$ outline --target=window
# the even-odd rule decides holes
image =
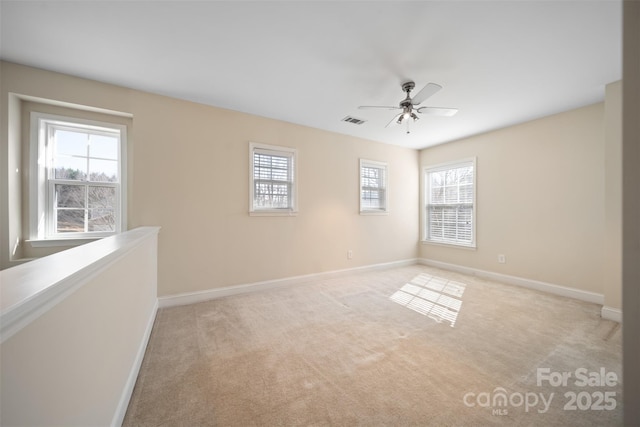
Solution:
[[[387,213],[387,167],[385,163],[377,162],[368,160],[360,159],[360,213]]]
[[[126,199],[124,181],[125,172],[126,130],[124,126],[36,113],[32,113],[32,170],[37,171],[32,177],[31,188],[31,240],[95,238],[109,236],[126,229],[124,203]]]
[[[296,181],[296,150],[291,148],[250,143],[250,214],[258,215],[262,214],[269,215],[277,215],[281,214],[288,215],[295,214],[297,210]]]
[[[455,163],[425,168],[425,196],[426,202],[425,241],[471,247],[475,247],[475,159]]]

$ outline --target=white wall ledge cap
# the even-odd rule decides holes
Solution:
[[[141,242],[159,233],[160,227],[140,227],[135,229],[67,250],[0,271],[0,342],[3,342],[33,320],[83,285],[90,278],[138,245]]]

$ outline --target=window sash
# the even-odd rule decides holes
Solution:
[[[475,243],[475,159],[471,161],[466,161],[425,169],[426,205],[425,240],[432,242],[474,247]]]
[[[360,159],[360,212],[387,212],[387,168],[385,163],[371,161]]]
[[[258,145],[251,143],[251,198],[250,202],[251,212],[294,212],[296,208],[295,165],[295,150],[284,147]]]
[[[473,204],[461,204],[457,205],[428,205],[428,240],[456,244],[463,243],[469,245],[473,243]]]
[[[108,235],[115,233],[119,227],[117,227],[119,207],[120,186],[116,183],[92,182],[71,180],[49,179],[48,184],[48,198],[52,211],[48,216],[48,223],[49,234],[55,236],[90,236],[103,234]],[[82,189],[82,201],[76,206],[59,206],[57,186],[73,187]],[[91,189],[113,189],[113,204],[97,204],[91,200]],[[69,218],[74,213],[82,213],[82,220],[75,226],[81,225],[81,230],[72,231],[73,229],[66,230],[60,228],[61,217],[66,211]],[[106,220],[98,221],[104,218]],[[105,199],[97,199],[100,201]]]
[[[110,236],[126,229],[125,206],[125,190],[122,185],[125,179],[126,169],[124,154],[126,150],[126,127],[120,124],[99,122],[32,112],[32,166],[35,172],[31,182],[32,204],[30,240],[56,239],[78,239]],[[56,199],[63,192],[75,201],[69,205]],[[71,139],[55,139],[60,137],[59,132],[71,132],[79,135],[68,135]],[[74,171],[74,173],[60,173],[60,167]],[[56,144],[64,144],[64,150]]]

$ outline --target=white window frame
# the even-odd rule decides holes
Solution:
[[[360,159],[359,164],[359,210],[361,215],[374,214],[383,215],[388,213],[388,168],[387,163],[372,160]],[[383,175],[381,182],[381,186],[372,189],[364,188],[363,168],[377,169],[381,170]],[[376,191],[377,190],[382,197],[378,198],[381,202],[379,207],[368,207],[364,202],[363,196],[365,191],[370,190]]]
[[[249,142],[249,214],[252,216],[295,216],[298,212],[298,174],[297,170],[298,160],[298,154],[297,149],[289,147],[269,145],[253,142]],[[254,156],[257,152],[266,155],[286,157],[289,158],[288,181],[290,188],[289,206],[285,208],[262,207],[257,204],[255,196],[255,183],[256,181],[254,163]]]
[[[30,166],[29,201],[30,205],[29,220],[29,241],[32,246],[48,246],[67,241],[75,241],[82,242],[94,239],[106,237],[120,233],[127,229],[127,179],[126,175],[127,167],[127,126],[118,124],[36,112],[32,112],[30,119]],[[69,127],[97,133],[119,133],[118,183],[102,183],[116,189],[115,224],[115,231],[87,232],[75,232],[55,233],[54,202],[52,195],[52,187],[55,181],[52,177],[52,171],[49,138],[52,127]]]
[[[422,212],[423,220],[422,219],[423,229],[423,243],[452,246],[458,247],[476,249],[477,207],[476,199],[477,189],[477,159],[474,157],[440,164],[427,166],[423,168],[423,201],[422,205],[424,208]],[[434,238],[430,237],[430,206],[433,205],[430,201],[431,188],[430,187],[430,174],[434,172],[440,172],[465,167],[472,166],[473,170],[473,192],[471,208],[472,221],[471,226],[471,242],[459,241],[454,239]],[[468,205],[468,203],[449,203],[448,205],[455,206],[459,206]]]

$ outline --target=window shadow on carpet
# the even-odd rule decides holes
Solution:
[[[391,300],[401,305],[418,313],[426,316],[439,323],[443,322],[448,322],[452,328],[454,326],[462,306],[462,296],[467,286],[463,283],[451,281],[447,279],[422,273],[412,279],[392,295],[390,297]]]

